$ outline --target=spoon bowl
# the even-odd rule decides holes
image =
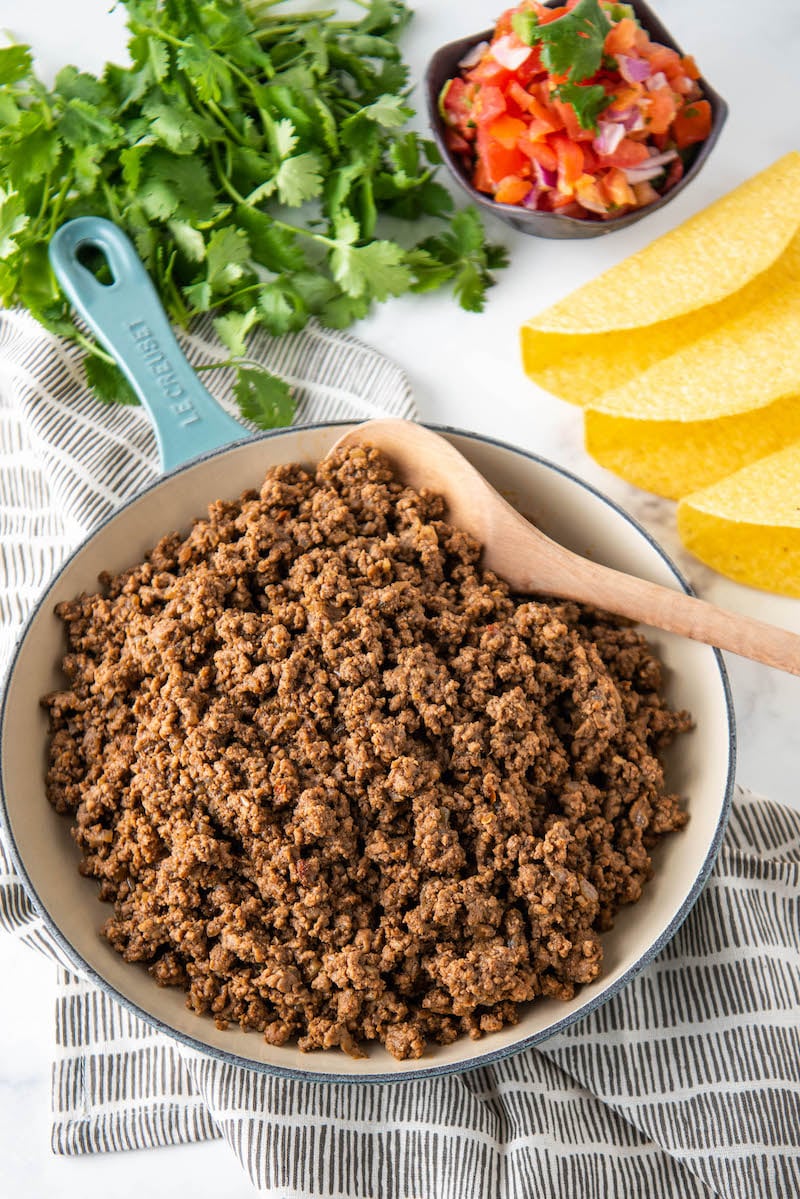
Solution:
[[[332,450],[356,444],[371,444],[386,452],[403,481],[417,490],[427,488],[445,496],[450,523],[468,532],[483,544],[483,565],[505,579],[514,592],[536,593],[588,604],[650,626],[677,633],[800,676],[800,636],[760,621],[731,613],[709,603],[593,562],[554,542],[516,511],[448,441],[422,426],[405,420],[387,419],[366,422],[339,438]]]

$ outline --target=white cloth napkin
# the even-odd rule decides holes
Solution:
[[[58,968],[52,1140],[55,1153],[78,1154],[224,1137],[255,1185],[273,1199],[611,1199],[639,1195],[686,1199],[789,1199],[800,1191],[800,814],[738,791],[723,848],[709,882],[686,923],[663,953],[615,999],[539,1048],[469,1074],[387,1086],[333,1086],[287,1081],[230,1066],[175,1045],[60,964]],[[6,663],[25,613],[75,541],[156,475],[155,439],[141,409],[102,407],[84,391],[77,352],[49,337],[23,313],[2,312],[0,326],[0,671]],[[415,413],[408,384],[400,369],[348,336],[313,328],[285,339],[257,338],[252,354],[297,384],[298,421]],[[13,870],[0,837],[0,926],[57,959],[58,955]],[[207,327],[200,326],[181,339],[193,362],[212,361],[217,353]]]

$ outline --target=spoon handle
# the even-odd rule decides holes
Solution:
[[[168,471],[198,455],[247,437],[247,430],[226,413],[200,382],[177,343],[157,293],[131,241],[119,227],[102,217],[79,217],[62,225],[49,243],[50,262],[64,292],[76,310],[124,372],[151,417],[155,427],[162,468]],[[102,283],[82,261],[82,252],[91,249],[104,257],[110,278]]]
[[[562,597],[585,602],[645,624],[679,634],[787,672],[800,676],[800,635],[755,619],[727,611],[713,604],[570,555],[568,567],[551,593]]]

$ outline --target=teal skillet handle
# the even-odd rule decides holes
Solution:
[[[247,430],[221,408],[198,379],[178,345],[155,290],[130,240],[115,224],[103,218],[81,216],[60,226],[50,243],[49,257],[56,276],[71,304],[122,369],[153,421],[163,470],[168,471],[201,454],[247,437]],[[83,248],[92,248],[104,254],[112,279],[107,285],[101,282],[78,258]]]

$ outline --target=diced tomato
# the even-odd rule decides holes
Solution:
[[[496,190],[494,198],[500,203],[515,204],[520,203],[530,190],[531,186],[530,182],[512,174],[502,179]]]
[[[558,210],[573,209],[575,202],[573,195],[564,195],[560,194],[556,191],[552,191],[545,194],[549,197],[551,210]]]
[[[623,170],[619,168],[613,168],[607,171],[600,182],[601,190],[610,205],[619,208],[635,204],[636,197],[631,186],[628,182]]]
[[[614,94],[613,109],[614,112],[621,113],[627,109],[637,104],[643,95],[647,94],[641,84],[623,84],[621,87],[617,86],[612,89]]]
[[[464,136],[453,129],[448,129],[445,133],[445,144],[450,151],[457,154],[469,154],[471,151],[471,144]]]
[[[540,48],[535,46],[532,53],[527,60],[518,67],[515,73],[517,79],[522,86],[526,86],[535,78],[545,72],[545,68],[542,66],[541,59]]]
[[[506,98],[508,103],[509,98],[522,110],[526,112],[531,111],[531,105],[533,98],[517,80],[513,79],[509,85]]]
[[[669,78],[673,75],[683,74],[683,69],[680,56],[674,50],[654,42],[650,48],[647,56],[653,73],[661,71]]]
[[[631,18],[626,17],[612,26],[605,38],[604,49],[607,54],[613,56],[627,53],[635,47],[637,30],[638,26]]]
[[[652,203],[659,198],[659,194],[649,181],[633,184],[633,190],[639,207]]]
[[[475,97],[475,89],[474,85],[467,84],[462,77],[455,77],[447,82],[441,92],[439,103],[445,122],[450,126],[463,130],[471,118],[472,109]]]
[[[649,157],[647,146],[642,142],[634,141],[626,136],[619,144],[615,151],[609,155],[598,155],[598,161],[604,167],[614,167],[629,168],[639,165]]]
[[[572,105],[560,100],[555,100],[553,106],[561,119],[567,135],[574,141],[591,141],[595,135],[594,131],[582,128]]]
[[[684,171],[684,164],[680,158],[677,158],[670,163],[664,186],[664,190],[668,190],[672,187],[683,177]]]
[[[532,116],[544,124],[549,125],[551,131],[555,132],[562,128],[564,123],[561,117],[555,110],[544,103],[535,96],[531,94],[530,112]]]
[[[583,153],[580,146],[563,134],[555,134],[552,138],[552,144],[556,153],[558,174],[558,189],[561,194],[573,194],[575,182],[584,174],[584,162]]]
[[[551,132],[550,127],[535,119],[527,123],[525,131],[520,137],[518,141],[519,148],[530,157],[533,157],[532,146],[535,144],[544,142]]]
[[[525,132],[527,127],[526,122],[505,114],[487,126],[489,136],[497,141],[506,149],[512,149],[517,146],[520,136]]]
[[[468,81],[478,84],[492,86],[505,89],[512,78],[512,73],[487,54],[477,65],[468,71],[466,77]]]
[[[697,88],[695,82],[686,75],[677,75],[670,78],[670,87],[676,92],[684,96],[688,96],[697,93]]]
[[[711,131],[712,117],[710,103],[706,100],[691,101],[677,114],[673,126],[673,133],[677,148],[681,149],[706,139]]]
[[[504,36],[512,32],[512,17],[515,9],[508,9],[497,20],[494,32],[494,37],[499,37]]]
[[[681,60],[682,71],[686,76],[695,81],[700,78],[700,73],[693,56],[684,56]]]
[[[492,86],[483,86],[477,92],[472,109],[472,120],[479,125],[492,122],[504,114],[507,107],[503,93],[499,88]]]
[[[536,141],[522,138],[519,145],[531,159],[548,171],[556,171],[558,167],[558,160],[556,152],[548,140]]]
[[[674,119],[677,111],[677,105],[674,94],[669,87],[662,87],[649,93],[647,99],[643,104],[645,108],[645,121],[647,132],[654,135],[667,132]]]
[[[479,156],[476,162],[472,180],[473,186],[478,190],[487,193],[491,193],[494,189],[493,185],[489,177],[483,157]]]
[[[585,172],[595,174],[600,168],[600,158],[593,149],[591,143],[587,142],[582,142],[581,147],[583,156]]]
[[[538,25],[544,25],[567,14],[570,6],[566,5],[556,8],[549,8],[542,4],[536,4],[534,7],[538,20]]]
[[[574,192],[575,197],[581,205],[589,211],[600,214],[606,214],[608,207],[608,203],[596,179],[592,175],[582,174],[575,183]]]
[[[486,129],[482,128],[479,132],[477,141],[479,157],[483,162],[489,182],[495,187],[508,175],[523,175],[530,170],[529,159],[518,147],[507,148],[489,135]]]

